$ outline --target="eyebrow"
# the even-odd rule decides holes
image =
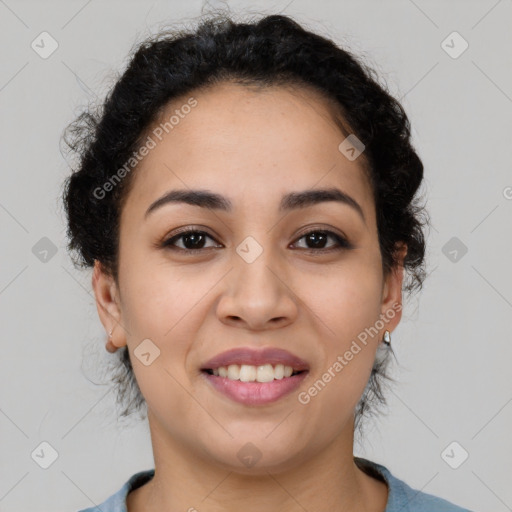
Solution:
[[[309,207],[320,203],[332,201],[348,205],[356,211],[361,217],[364,222],[366,222],[363,210],[357,201],[349,195],[336,187],[324,189],[313,189],[297,192],[293,192],[286,194],[282,197],[279,209],[280,212],[286,212],[296,209]],[[227,198],[219,194],[206,190],[171,190],[152,203],[147,210],[144,217],[146,218],[154,211],[163,206],[170,203],[183,203],[209,209],[231,212],[233,208],[232,202]]]

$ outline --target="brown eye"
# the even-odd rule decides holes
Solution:
[[[173,236],[162,243],[162,246],[167,248],[180,250],[188,252],[193,252],[212,247],[219,247],[215,245],[208,247],[204,247],[207,239],[213,240],[213,238],[205,232],[196,230],[188,230]],[[183,247],[177,246],[176,241],[182,241]]]
[[[307,246],[302,248],[315,252],[320,251],[326,251],[347,248],[352,248],[351,244],[343,237],[331,231],[325,230],[312,230],[302,235],[298,240],[304,239]],[[326,247],[329,239],[334,240],[334,245]]]

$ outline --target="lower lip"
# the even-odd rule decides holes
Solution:
[[[231,380],[225,377],[215,376],[206,372],[202,372],[205,377],[208,381],[216,390],[235,401],[247,405],[262,405],[274,402],[297,389],[308,373],[306,370],[300,373],[292,376],[263,383],[257,382],[244,382],[237,380]]]

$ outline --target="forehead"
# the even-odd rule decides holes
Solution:
[[[137,166],[126,208],[139,209],[146,207],[158,196],[170,189],[208,189],[232,198],[236,208],[240,203],[268,207],[271,200],[278,203],[282,195],[290,191],[335,186],[356,197],[359,204],[364,203],[369,215],[373,205],[371,189],[364,170],[362,157],[351,162],[339,151],[338,146],[346,137],[334,121],[327,101],[314,91],[280,86],[257,88],[224,82],[206,90],[198,90],[171,102],[163,109],[159,118],[144,134],[152,139],[154,146]],[[194,107],[185,107],[191,104],[190,97],[196,102]]]

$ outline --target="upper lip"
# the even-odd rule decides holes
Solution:
[[[242,347],[229,350],[215,356],[211,359],[207,361],[201,366],[201,370],[209,370],[216,369],[222,366],[226,367],[232,364],[261,366],[259,365],[269,364],[273,365],[282,364],[286,366],[290,366],[296,371],[308,370],[309,366],[307,362],[295,355],[283,349],[268,347],[261,349],[256,349],[248,347]]]

